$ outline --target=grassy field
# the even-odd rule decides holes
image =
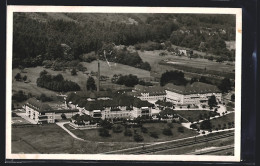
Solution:
[[[204,114],[207,114],[208,116],[209,112],[210,111],[204,110],[182,110],[178,111],[174,111],[181,116],[186,119],[190,118],[188,117],[192,118],[193,121],[197,121],[199,120],[199,116],[201,113],[204,117]]]
[[[86,142],[78,141],[73,138],[65,131],[55,124],[49,124],[47,125],[40,126],[22,127],[15,127],[17,128],[12,127],[12,153],[33,153],[56,154],[64,154],[68,153],[77,154],[93,154],[105,152],[120,149],[128,148],[133,147],[139,145],[135,143],[106,143]]]
[[[42,93],[44,93],[49,96],[56,95],[56,92],[42,88],[38,87],[36,83],[37,78],[38,78],[41,71],[45,70],[49,73],[53,75],[62,74],[64,78],[65,79],[73,81],[79,84],[80,88],[84,90],[86,89],[86,83],[88,76],[85,74],[81,72],[77,72],[77,76],[72,76],[70,71],[69,70],[63,71],[54,71],[50,69],[46,69],[42,67],[38,66],[39,67],[29,68],[25,68],[24,71],[26,73],[21,73],[22,72],[18,69],[13,69],[12,72],[12,78],[13,76],[12,83],[12,91],[15,91],[22,90],[26,93],[31,93],[34,95],[39,95]],[[19,72],[22,76],[26,75],[28,80],[32,81],[28,83],[27,83],[16,81],[14,80],[14,76]]]
[[[197,135],[197,132],[184,128],[184,132],[183,133],[177,132],[178,128],[182,125],[175,123],[172,125],[175,126],[171,129],[173,134],[172,136],[167,136],[162,134],[163,127],[167,127],[167,124],[163,123],[147,123],[142,125],[148,129],[148,133],[142,133],[140,128],[131,128],[133,134],[135,130],[142,135],[144,139],[143,143],[153,142],[157,142],[170,140],[188,137]],[[122,133],[115,133],[111,130],[108,132],[112,135],[109,137],[103,137],[99,136],[99,134],[98,129],[83,130],[79,130],[78,129],[70,131],[74,133],[74,134],[81,138],[86,139],[84,140],[103,142],[134,142],[133,136],[124,136],[124,129]],[[159,138],[154,138],[149,135],[149,132],[153,132],[151,131],[155,132],[154,131],[158,133]]]
[[[135,75],[138,77],[150,77],[150,72],[145,70],[144,70],[129,66],[117,63],[116,64],[111,62],[110,61],[111,67],[108,66],[107,62],[103,61],[100,61],[100,69],[101,75],[107,76],[111,78],[114,74],[120,74],[124,75],[129,74]],[[92,71],[97,72],[98,66],[97,61],[94,61],[90,63],[84,62],[82,62],[83,66],[87,67],[88,71]]]
[[[169,54],[165,56],[159,56],[160,53],[164,51],[161,50],[157,50],[153,51],[146,51],[142,52],[140,51],[138,52],[141,58],[145,61],[149,62],[154,70],[157,68],[158,68],[158,63],[162,60],[169,60],[169,63],[177,64],[191,67],[204,69],[205,68],[208,70],[214,70],[219,71],[232,72],[234,69],[234,64],[230,62],[228,62],[232,65],[227,65],[227,63],[219,63],[214,61],[210,61],[206,59],[197,58],[195,59],[190,59],[187,57],[183,56],[181,57]]]
[[[230,122],[234,122],[235,120],[235,115],[234,113],[230,113],[230,114],[225,115],[219,118],[212,119],[211,122],[212,126],[215,126],[215,128],[218,127],[219,129],[218,125],[220,124],[221,125],[221,129],[225,123],[227,128],[228,127],[228,123]]]

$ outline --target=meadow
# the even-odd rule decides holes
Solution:
[[[73,138],[65,131],[56,124],[45,124],[47,125],[38,126],[38,125],[26,127],[12,127],[12,150],[11,148],[12,153],[32,153],[55,154],[64,154],[68,153],[73,154],[94,154],[101,153],[114,150],[128,148],[133,147],[139,145],[136,143],[114,143],[112,142],[108,143],[86,142],[80,141]]]

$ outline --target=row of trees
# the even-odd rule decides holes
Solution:
[[[80,89],[80,86],[76,83],[71,81],[65,80],[61,74],[59,74],[55,76],[53,76],[47,73],[45,70],[40,73],[40,77],[36,80],[37,86],[45,88],[51,90],[59,92],[77,91],[81,90]]]

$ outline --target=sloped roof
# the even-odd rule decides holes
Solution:
[[[200,82],[194,82],[193,84],[189,84],[185,86],[179,86],[169,83],[164,86],[165,89],[171,91],[181,94],[187,95],[192,94],[197,94],[214,93],[220,93],[220,91],[217,87],[213,85]]]
[[[137,93],[133,93],[133,95],[137,96],[141,96],[141,93],[149,93],[150,96],[159,95],[166,95],[165,89],[163,87],[157,86],[147,87],[149,86],[136,85],[135,88],[136,91],[137,89]]]
[[[50,112],[54,112],[54,110],[47,104],[43,103],[39,101],[34,98],[29,98],[26,104],[26,105],[34,109],[39,112],[44,113]]]
[[[76,92],[76,95],[81,96],[79,97],[90,98],[94,99],[96,98],[105,97],[109,97],[109,99],[112,95],[111,92],[105,91],[98,91],[100,92],[94,91],[90,91],[82,92],[84,91],[80,91]]]

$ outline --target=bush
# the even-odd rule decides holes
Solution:
[[[123,130],[123,126],[119,124],[115,125],[113,125],[112,129],[114,133],[121,133]]]
[[[169,136],[173,135],[173,134],[170,128],[164,128],[162,133],[165,135]]]
[[[62,120],[63,119],[67,119],[66,115],[63,113],[61,115]]]
[[[99,136],[104,137],[109,137],[110,135],[108,130],[104,128],[101,128],[97,131],[99,131]]]
[[[158,133],[156,132],[150,132],[150,136],[154,138],[159,138]]]
[[[137,142],[142,142],[144,140],[142,135],[141,135],[137,133],[134,135],[134,140]]]
[[[171,123],[167,123],[167,125],[169,128],[173,128],[173,124]]]
[[[141,127],[141,131],[144,133],[147,133],[148,131],[148,129],[144,127]]]
[[[203,131],[202,134],[205,134],[205,131]]]
[[[192,124],[191,123],[190,128],[195,129],[197,129],[198,128],[196,124]]]
[[[132,136],[132,131],[130,129],[126,129],[124,133],[125,136]]]
[[[184,131],[184,127],[178,127],[178,132],[179,132],[183,133]]]

